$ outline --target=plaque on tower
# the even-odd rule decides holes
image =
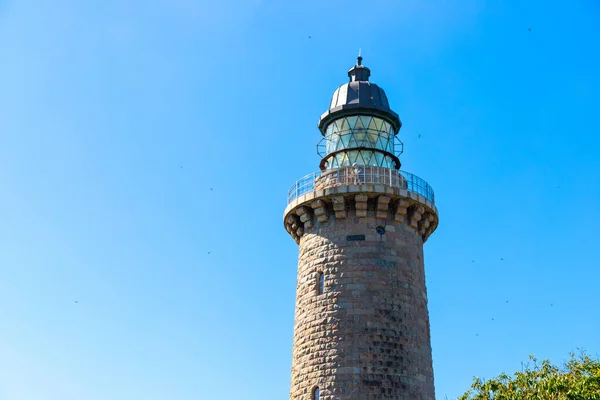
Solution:
[[[365,239],[365,235],[349,235],[345,238],[347,238],[347,241],[364,241]]]

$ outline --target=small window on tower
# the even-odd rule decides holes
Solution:
[[[323,272],[319,272],[318,274],[317,283],[317,294],[319,295],[324,293],[324,276]]]
[[[320,400],[320,391],[318,387],[316,387],[313,391],[313,395],[312,400]]]

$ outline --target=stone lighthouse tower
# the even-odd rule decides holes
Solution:
[[[301,178],[290,189],[284,216],[284,227],[299,245],[299,253],[290,400],[365,400],[388,399],[434,400],[434,387],[424,267],[423,244],[437,227],[438,219],[433,190],[426,182],[414,175],[400,170],[402,147],[398,134],[402,124],[397,114],[391,110],[384,90],[369,81],[370,71],[359,56],[357,64],[348,71],[350,81],[335,90],[329,109],[321,117],[318,126],[323,138],[317,147],[321,158],[320,171]]]

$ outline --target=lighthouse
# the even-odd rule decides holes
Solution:
[[[438,213],[432,188],[422,179],[401,169],[402,143],[398,135],[402,125],[398,114],[391,109],[384,89],[369,81],[370,71],[359,56],[355,65],[348,72],[349,81],[334,91],[329,108],[320,118],[318,128],[323,138],[316,147],[320,158],[319,171],[305,176],[293,184],[288,193],[288,203],[284,213],[284,227],[299,246],[291,377],[290,400],[366,400],[387,399],[434,400],[434,386],[423,246],[438,225]]]

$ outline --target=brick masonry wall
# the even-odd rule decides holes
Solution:
[[[323,223],[316,222],[300,239],[290,400],[311,400],[314,387],[320,387],[320,400],[362,400],[391,399],[434,400],[434,388],[423,253],[423,238],[405,222],[396,222],[390,210],[387,220],[377,219],[375,209],[370,207],[366,218],[357,218],[355,210],[349,207],[346,219],[337,219],[333,216]],[[318,274],[324,273],[324,294],[318,294]],[[347,235],[365,235],[365,241],[347,241]],[[386,226],[386,233],[381,236],[374,231],[377,225]]]

